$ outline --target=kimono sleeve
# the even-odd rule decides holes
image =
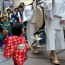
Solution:
[[[9,58],[12,57],[11,46],[11,39],[7,38],[6,40],[5,38],[5,44],[4,55],[5,58]]]

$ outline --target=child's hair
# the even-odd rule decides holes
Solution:
[[[22,34],[22,30],[23,26],[21,23],[18,23],[12,26],[12,34],[16,36],[18,36]]]

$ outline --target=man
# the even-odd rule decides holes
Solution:
[[[47,39],[47,50],[50,50],[51,51],[50,56],[53,61],[52,61],[55,65],[59,65],[60,64],[58,60],[57,56],[55,52],[56,49],[65,49],[64,37],[63,28],[63,24],[65,20],[65,0],[44,0],[43,3],[44,3],[45,17],[45,23],[46,27],[45,25]]]
[[[33,0],[33,3],[29,4],[30,5],[24,6],[25,5],[23,3],[19,4],[22,5],[25,7],[25,8],[24,9],[25,16],[23,17],[25,22],[26,20],[27,22],[27,35],[29,46],[31,46],[34,41],[35,40],[30,37],[33,36],[34,37],[35,30],[36,26],[35,21],[36,23],[35,18],[36,15],[35,14],[35,9],[36,5],[35,0]],[[32,52],[35,53],[39,53],[37,50],[32,47],[31,48]]]

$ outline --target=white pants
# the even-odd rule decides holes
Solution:
[[[46,30],[46,34],[47,38],[46,40],[47,44],[47,50],[52,50],[61,49],[65,49],[64,36],[63,30],[59,30],[51,29],[53,30],[50,29],[48,30]]]
[[[35,28],[35,24],[30,24],[32,23],[28,24],[27,29],[27,31],[28,43],[30,47],[34,41],[35,40],[30,37],[33,36],[34,38]]]

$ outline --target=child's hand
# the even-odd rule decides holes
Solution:
[[[3,33],[5,36],[6,38],[8,35],[8,31],[5,29],[4,28]]]

